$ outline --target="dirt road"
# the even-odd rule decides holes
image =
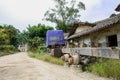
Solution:
[[[65,67],[52,64],[42,61],[36,59],[30,58],[26,55],[28,54],[23,52],[21,53],[19,53],[11,55],[0,57],[0,80],[107,80],[100,77],[98,77],[89,73],[81,72],[82,73],[78,72],[74,72],[69,68],[67,68]]]

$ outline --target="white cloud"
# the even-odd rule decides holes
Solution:
[[[54,7],[54,0],[0,0],[0,24],[6,23],[4,24],[10,24],[16,27],[17,28],[19,28],[22,32],[23,28],[24,30],[28,24],[35,25],[39,23],[42,23],[43,24],[55,26],[56,25],[49,22],[43,21],[42,20],[43,16],[44,18],[44,14],[50,7]],[[85,11],[81,11],[81,15],[80,19],[83,21],[90,21],[88,22],[99,20],[104,18],[109,15],[108,14],[108,13],[110,14],[113,9],[111,11],[111,7],[113,4],[117,6],[116,4],[118,4],[119,0],[114,0],[116,1],[110,0],[78,0],[76,1],[80,1],[84,3],[86,7],[86,10]],[[108,10],[104,9],[104,8],[106,5],[106,4],[110,4],[108,5],[107,5],[107,9],[110,9]],[[103,3],[106,1],[108,3]]]
[[[84,3],[86,7],[86,9],[91,9],[96,5],[100,6],[99,5],[101,4],[101,0],[79,0]]]
[[[49,8],[53,7],[54,3],[52,0],[0,0],[0,24],[10,24],[21,30],[21,31],[25,29],[28,25],[29,24],[33,25],[37,25],[38,23],[42,23],[48,25],[53,25],[53,26],[55,25],[49,22],[43,21],[42,20],[43,16],[44,18],[44,14]]]
[[[19,21],[23,22],[24,21],[39,20],[39,19],[43,18],[44,12],[50,7],[51,7],[53,6],[48,4],[52,4],[54,3],[50,0],[0,0],[0,4],[1,2],[0,6],[1,4],[7,12],[8,12],[11,17]]]
[[[89,15],[95,13],[93,12],[94,10],[93,11],[94,7],[98,7],[101,6],[102,0],[79,0],[85,4],[86,10],[81,12],[81,16],[82,20],[84,20],[88,19],[87,17],[88,15],[91,16]]]

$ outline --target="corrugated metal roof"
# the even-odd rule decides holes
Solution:
[[[120,21],[120,14],[117,15],[113,17],[108,18],[94,23],[97,25],[93,27],[86,30],[80,32],[76,34],[72,35],[66,39],[71,39],[77,37],[85,35],[95,31],[100,30],[106,27],[110,27],[108,26],[116,23],[119,21]]]

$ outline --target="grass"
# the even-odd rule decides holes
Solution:
[[[13,53],[18,52],[16,51],[8,50],[10,51],[6,50],[8,51],[4,50],[6,51],[0,51],[0,56],[6,56],[4,55],[15,54]]]
[[[88,71],[100,76],[109,78],[113,78],[113,80],[120,80],[120,60],[110,59],[96,58],[92,58],[92,60],[90,64],[86,65],[84,65],[84,70],[87,71]],[[45,53],[43,50],[39,49],[38,51],[34,53],[30,52],[28,54],[29,56],[35,58],[45,61],[56,64],[61,65],[65,64],[64,63],[63,61],[57,58],[50,56],[46,54]]]
[[[61,59],[53,57],[49,55],[44,53],[45,52],[36,53],[28,52],[28,55],[31,57],[35,58],[48,62],[59,65],[64,65],[64,63]]]
[[[10,54],[14,54],[15,52],[19,52],[18,51],[14,46],[8,45],[0,45],[0,56],[9,55]]]
[[[38,46],[38,48],[34,51],[36,52],[28,52],[28,55],[31,57],[36,58],[40,60],[41,60],[55,64],[60,65],[64,65],[64,63],[61,59],[53,57],[47,54],[46,53],[46,47],[44,46]]]
[[[93,72],[93,73],[103,77],[113,78],[115,80],[120,80],[120,60],[110,59],[101,59],[103,60],[99,59],[94,63],[93,63],[88,66],[90,71]]]

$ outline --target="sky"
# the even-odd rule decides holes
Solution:
[[[29,24],[32,25],[37,25],[38,23],[45,24],[47,26],[53,26],[54,28],[55,24],[41,19],[45,18],[44,17],[44,13],[48,10],[52,8],[54,8],[55,2],[54,4],[54,0],[0,0],[0,25],[6,24],[10,25],[14,25],[13,26],[21,31],[26,30],[26,26],[27,28]],[[85,5],[86,9],[85,11],[81,11],[80,13],[81,15],[80,20],[84,22],[84,21],[93,22],[97,21],[102,20],[109,17],[112,13],[119,13],[113,10],[116,8],[119,3],[120,5],[120,0],[77,0],[83,2]]]

